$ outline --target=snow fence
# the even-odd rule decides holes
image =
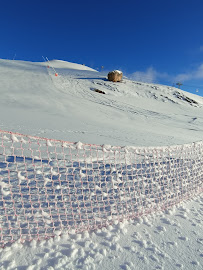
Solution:
[[[138,217],[159,210],[163,210],[196,195],[202,191],[203,169],[203,142],[199,142],[181,146],[144,148],[136,147],[121,147],[105,145],[94,145],[62,141],[23,135],[4,131],[0,131],[1,140],[0,149],[0,246],[17,240],[21,241],[48,238],[66,232],[74,231],[78,232],[95,229],[126,219]]]

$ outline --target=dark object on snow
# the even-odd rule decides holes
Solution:
[[[177,91],[175,91],[173,95],[177,97],[179,99],[187,102],[191,105],[199,105],[197,104],[199,103],[194,100],[188,97]]]
[[[105,94],[105,92],[97,89],[94,89],[94,91],[98,93]]]

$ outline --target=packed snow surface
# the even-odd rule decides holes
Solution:
[[[138,82],[125,79],[119,83],[108,82],[106,75],[82,65],[56,60],[45,63],[37,63],[18,61],[0,60],[0,129],[31,135],[78,142],[77,146],[79,150],[83,143],[104,144],[107,149],[110,145],[131,146],[157,146],[189,143],[202,140],[203,136],[203,98],[172,87]],[[170,210],[127,222],[117,223],[112,226],[92,232],[85,232],[81,234],[58,232],[55,238],[38,242],[22,243],[17,242],[0,250],[0,269],[38,270],[43,269],[105,269],[119,269],[123,270],[146,269],[202,269],[203,261],[203,236],[202,221],[203,199],[201,195],[192,200],[185,202]],[[103,91],[104,95],[94,91],[96,89]],[[22,179],[23,175],[19,173],[18,178]]]

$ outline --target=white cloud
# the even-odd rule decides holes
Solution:
[[[152,83],[156,81],[157,78],[156,71],[151,67],[149,68],[144,72],[142,71],[137,71],[130,75],[129,77],[135,80],[140,81]]]
[[[201,64],[197,69],[187,73],[183,73],[178,75],[175,77],[175,81],[180,81],[182,82],[194,79],[203,79],[203,64]]]
[[[155,70],[153,67],[149,67],[146,71],[137,71],[129,75],[128,77],[134,80],[145,82],[152,83],[158,83],[159,79],[164,79],[171,80],[171,77],[166,73],[161,73]]]
[[[173,75],[173,76],[163,72],[163,73],[158,71],[152,67],[147,68],[146,71],[137,71],[133,73],[128,75],[129,78],[134,80],[139,81],[151,83],[158,83],[162,82],[166,83],[167,82],[169,83],[180,82],[184,83],[183,82],[191,80],[203,79],[203,62],[202,64],[197,67],[197,68],[192,70],[189,72],[181,73],[177,75]]]

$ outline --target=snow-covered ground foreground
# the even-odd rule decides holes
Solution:
[[[153,216],[149,216],[128,222],[124,222],[95,231],[90,233],[86,232],[82,234],[74,234],[64,235],[38,242],[34,241],[25,244],[16,243],[9,247],[4,248],[0,252],[0,269],[5,269],[9,270],[14,269],[24,270],[39,269],[49,270],[54,269],[101,269],[105,270],[114,269],[130,270],[137,269],[143,270],[164,269],[170,270],[179,269],[202,269],[203,261],[203,229],[202,225],[203,203],[203,197],[199,196],[193,200],[183,203],[176,208],[171,209],[164,213],[157,213]]]
[[[0,129],[32,135],[69,141],[80,141],[84,143],[107,144],[123,146],[157,146],[190,143],[202,140],[203,136],[203,98],[172,87],[138,82],[125,79],[120,83],[107,82],[105,75],[95,71],[85,66],[56,60],[49,63],[36,63],[17,61],[0,60]],[[79,234],[71,233],[38,242],[34,241],[27,243],[15,243],[0,250],[0,269],[89,269],[182,269],[202,269],[203,263],[203,236],[202,221],[203,198],[201,194],[192,200],[184,202],[176,208],[171,209],[166,212],[156,214],[128,222],[119,223],[93,232]],[[96,93],[95,89],[104,91],[105,95]],[[59,76],[54,76],[56,71]]]

